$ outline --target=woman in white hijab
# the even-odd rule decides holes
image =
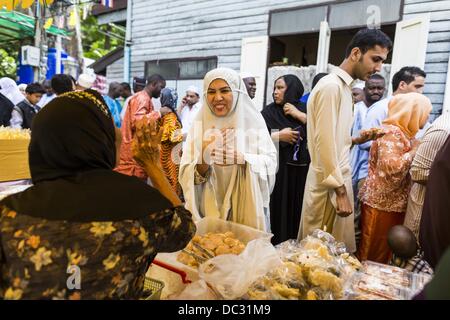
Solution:
[[[204,80],[204,102],[189,132],[181,161],[179,180],[183,190],[187,209],[192,212],[195,219],[200,219],[206,216],[220,218],[249,226],[264,231],[270,231],[269,202],[274,183],[277,165],[277,153],[263,118],[257,110],[248,95],[243,81],[236,71],[226,68],[218,68],[207,73]]]
[[[9,78],[5,77],[0,79],[0,93],[4,95],[6,97],[15,105],[16,105],[21,102],[25,99],[24,95],[21,93],[15,81]]]

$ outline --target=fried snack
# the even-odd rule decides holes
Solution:
[[[283,297],[287,299],[294,299],[298,300],[300,297],[300,293],[299,289],[294,288],[290,288],[284,284],[276,283],[271,286],[271,289]]]
[[[196,234],[186,247],[186,249],[196,255],[206,259],[225,254],[233,254],[240,255],[245,249],[245,244],[236,238],[232,232],[218,233],[212,233],[210,232],[202,236]],[[198,267],[198,262],[194,258],[181,251],[177,257],[178,262],[194,267]]]
[[[186,265],[193,267],[198,267],[198,263],[195,259],[195,258],[190,255],[183,252],[180,252],[177,257],[177,261],[178,261]]]
[[[309,277],[310,282],[314,285],[319,287],[324,290],[332,292],[335,298],[339,298],[343,296],[343,281],[339,278],[330,272],[319,269],[315,269],[310,272]]]
[[[309,290],[307,293],[306,298],[306,300],[318,300],[319,298],[315,292],[313,290]]]
[[[358,259],[352,256],[351,257],[349,253],[345,253],[340,256],[353,268],[353,269],[357,271],[362,269],[363,266],[362,265]]]
[[[22,129],[7,127],[0,126],[0,140],[26,140],[30,139],[31,130],[27,129]]]

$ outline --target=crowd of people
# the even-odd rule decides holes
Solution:
[[[422,93],[427,74],[416,66],[407,66],[392,75],[392,95],[387,95],[388,82],[379,73],[393,45],[389,37],[378,29],[363,29],[356,34],[348,45],[343,62],[328,74],[320,72],[312,81],[312,91],[305,94],[303,84],[297,76],[287,73],[274,81],[273,102],[258,111],[252,100],[257,89],[255,77],[226,68],[213,69],[205,75],[202,91],[190,85],[177,107],[178,96],[161,75],[155,74],[145,78],[133,78],[133,84],[112,82],[105,96],[92,89],[95,80],[82,74],[77,81],[66,75],[56,75],[49,81],[27,85],[23,94],[12,79],[0,79],[1,125],[31,129],[29,161],[33,186],[23,192],[6,198],[0,204],[0,298],[138,298],[142,291],[145,272],[157,252],[175,251],[183,248],[195,233],[195,221],[205,217],[216,217],[273,233],[273,245],[289,239],[303,239],[317,229],[325,229],[360,259],[393,264],[418,272],[432,273],[444,256],[437,280],[449,266],[447,250],[450,245],[449,192],[450,115],[446,112],[430,124],[431,101]],[[66,266],[76,264],[87,269],[83,290],[69,292],[66,287]],[[434,283],[433,295],[440,294]],[[155,108],[155,98],[161,107]]]

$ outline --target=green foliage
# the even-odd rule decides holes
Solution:
[[[104,34],[110,32],[110,27],[107,25],[98,25],[97,18],[93,16],[89,16],[87,19],[82,21],[81,25],[83,37],[83,46],[84,56],[88,58],[94,59],[98,59],[102,57],[119,46],[123,46],[123,41],[113,37],[110,37]],[[113,30],[114,33],[124,36],[124,34],[122,34],[117,30]]]
[[[3,77],[10,77],[14,79],[16,76],[16,69],[17,67],[16,58],[8,53],[5,49],[0,48],[0,78]]]

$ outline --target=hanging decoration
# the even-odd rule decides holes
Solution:
[[[6,9],[7,11],[11,11],[18,7],[20,3],[22,9],[26,9],[32,6],[37,0],[0,0],[0,9]],[[39,0],[40,4],[49,6],[50,5],[55,1],[53,0]]]

